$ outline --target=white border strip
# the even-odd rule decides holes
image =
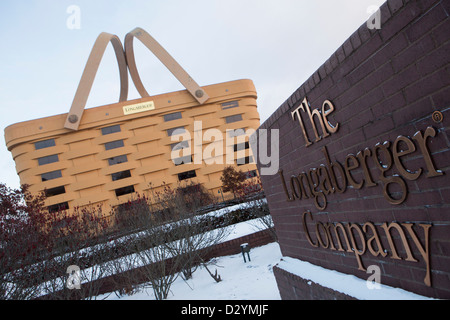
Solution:
[[[284,256],[276,266],[279,268],[306,280],[309,280],[320,285],[345,294],[360,300],[436,300],[436,299],[420,295],[398,288],[391,287],[386,285],[380,284],[379,289],[369,289],[366,281],[355,276],[328,269],[303,261],[293,258]]]

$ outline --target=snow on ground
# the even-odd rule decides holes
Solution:
[[[185,281],[180,277],[172,284],[168,300],[277,300],[281,299],[273,272],[274,265],[291,273],[324,286],[362,300],[414,300],[431,299],[404,290],[383,285],[378,289],[368,289],[366,281],[355,276],[346,274],[331,270],[289,257],[283,257],[278,243],[271,243],[260,247],[251,248],[250,255],[251,261],[244,262],[242,254],[233,255],[215,258],[208,268],[213,273],[217,272],[221,277],[222,281],[218,283],[212,278],[204,267],[199,267],[194,273],[192,279]],[[264,229],[264,226],[255,219],[233,225],[230,233],[223,241],[231,240]],[[155,300],[152,289],[148,286],[131,295],[118,297],[114,293],[100,297],[110,300]]]
[[[233,255],[215,258],[212,264],[207,267],[214,274],[216,269],[222,280],[217,284],[204,267],[199,267],[193,275],[192,279],[185,281],[180,277],[172,284],[168,300],[279,300],[281,299],[272,269],[272,267],[281,260],[281,252],[278,243],[272,243],[259,247],[251,248],[250,253],[251,261],[244,262],[242,254]],[[253,219],[230,226],[230,233],[221,241],[229,241],[250,234],[257,232],[266,228],[258,219]],[[98,297],[100,299],[105,298],[109,300],[154,300],[153,290],[149,286],[146,288],[142,288],[135,294],[118,298],[115,293]]]
[[[281,299],[273,272],[273,265],[321,285],[346,294],[361,300],[426,300],[430,298],[412,293],[399,288],[395,288],[380,284],[379,288],[369,289],[365,280],[350,275],[327,269],[296,259],[282,256],[278,243],[271,243],[260,247],[252,248],[250,252],[251,261],[244,262],[242,254],[233,255],[215,258],[212,265],[208,267],[213,274],[216,269],[222,280],[217,284],[204,267],[199,267],[191,279],[186,282],[179,276],[172,286],[168,300],[277,300]],[[155,300],[152,290],[149,286],[147,289],[142,288],[135,294],[118,298],[115,294],[108,295],[107,300]]]
[[[381,284],[373,284],[368,286],[367,281],[348,274],[344,274],[336,271],[327,269],[304,261],[288,257],[283,257],[281,261],[276,266],[298,276],[304,279],[310,280],[323,286],[356,298],[360,300],[426,300],[433,299],[400,289]]]
[[[271,243],[260,247],[252,248],[250,254],[251,261],[244,262],[242,254],[233,255],[221,257],[214,259],[214,265],[207,266],[213,274],[216,269],[222,280],[217,284],[204,267],[199,267],[193,275],[193,277],[186,282],[180,277],[172,284],[168,300],[279,300],[281,299],[272,269],[274,265],[280,261],[281,257],[281,252],[278,243]],[[151,287],[140,291],[132,295],[121,297],[120,300],[155,300]],[[111,294],[107,299],[114,300],[120,299],[115,294]]]

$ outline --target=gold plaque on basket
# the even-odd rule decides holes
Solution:
[[[125,106],[123,108],[124,115],[134,114],[136,113],[148,111],[156,109],[153,101],[148,101],[150,102],[144,102],[142,103]]]

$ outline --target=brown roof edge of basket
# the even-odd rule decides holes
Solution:
[[[178,109],[180,105],[196,107],[198,103],[186,90],[182,90],[143,98],[90,108],[85,110],[79,128],[81,130],[94,128],[111,123],[151,116],[157,116],[160,114],[169,112],[173,109]],[[68,113],[56,115],[17,123],[5,128],[5,139],[6,145],[9,150],[16,145],[23,143],[40,140],[73,132],[69,129],[63,127],[66,120]],[[242,79],[201,87],[209,94],[208,105],[223,100],[223,96],[231,100],[235,94],[236,97],[249,96],[256,97],[256,91],[252,80],[246,79]],[[133,114],[124,115],[123,107],[149,101],[153,101],[156,109]]]

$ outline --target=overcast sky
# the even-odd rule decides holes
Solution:
[[[122,41],[127,33],[136,27],[144,28],[173,56],[200,86],[241,79],[253,79],[258,95],[258,109],[263,123],[303,82],[309,78],[352,33],[368,19],[367,7],[380,6],[385,0],[143,0],[88,0],[84,1],[68,0],[0,0],[0,38],[2,43],[0,53],[0,127],[3,133],[6,126],[19,122],[68,112],[88,56],[97,36],[102,32],[117,34]],[[135,41],[136,60],[144,84],[151,95],[185,89],[139,42]],[[87,108],[118,102],[119,93],[119,75],[112,46],[108,46],[88,100]],[[2,137],[0,144],[0,181],[13,188],[19,187],[20,182],[15,170],[15,165]],[[79,29],[67,27],[67,22],[76,27],[73,10],[68,12],[70,5],[79,8]],[[140,98],[131,81],[128,100]]]

